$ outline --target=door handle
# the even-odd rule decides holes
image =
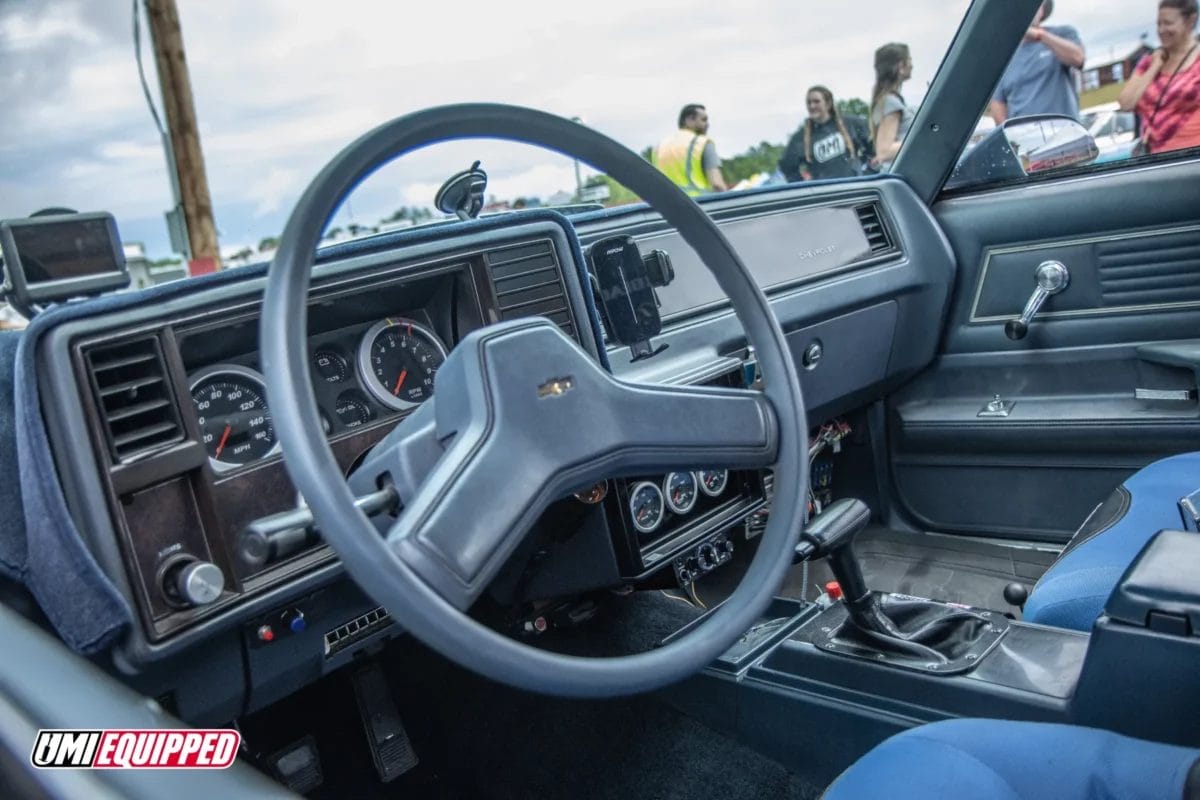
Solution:
[[[1048,298],[1065,290],[1069,284],[1069,270],[1061,262],[1050,260],[1042,263],[1036,268],[1035,275],[1037,286],[1018,319],[1008,321],[1005,325],[1005,335],[1013,341],[1025,338],[1030,323]]]

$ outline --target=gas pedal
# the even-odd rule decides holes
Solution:
[[[353,677],[355,696],[374,764],[381,781],[389,782],[415,767],[419,761],[404,727],[396,704],[382,670],[378,664],[371,664],[356,672]]]

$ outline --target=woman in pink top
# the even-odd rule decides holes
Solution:
[[[1147,152],[1154,153],[1200,146],[1200,49],[1195,32],[1198,18],[1198,0],[1160,0],[1157,27],[1162,48],[1142,59],[1131,78],[1121,92],[1119,102],[1122,110],[1136,110],[1142,122],[1142,139]]]

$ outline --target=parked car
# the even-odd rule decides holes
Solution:
[[[1116,102],[1091,107],[1081,110],[1080,120],[1093,136],[1100,152],[1096,163],[1120,161],[1130,158],[1139,141],[1137,118],[1133,111],[1121,111]]]

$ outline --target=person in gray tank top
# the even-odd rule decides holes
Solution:
[[[875,163],[882,169],[887,170],[895,158],[912,124],[914,112],[906,103],[901,93],[902,84],[911,77],[913,66],[909,48],[903,43],[889,43],[876,50],[874,64],[876,77],[871,104],[871,130],[876,156]]]

